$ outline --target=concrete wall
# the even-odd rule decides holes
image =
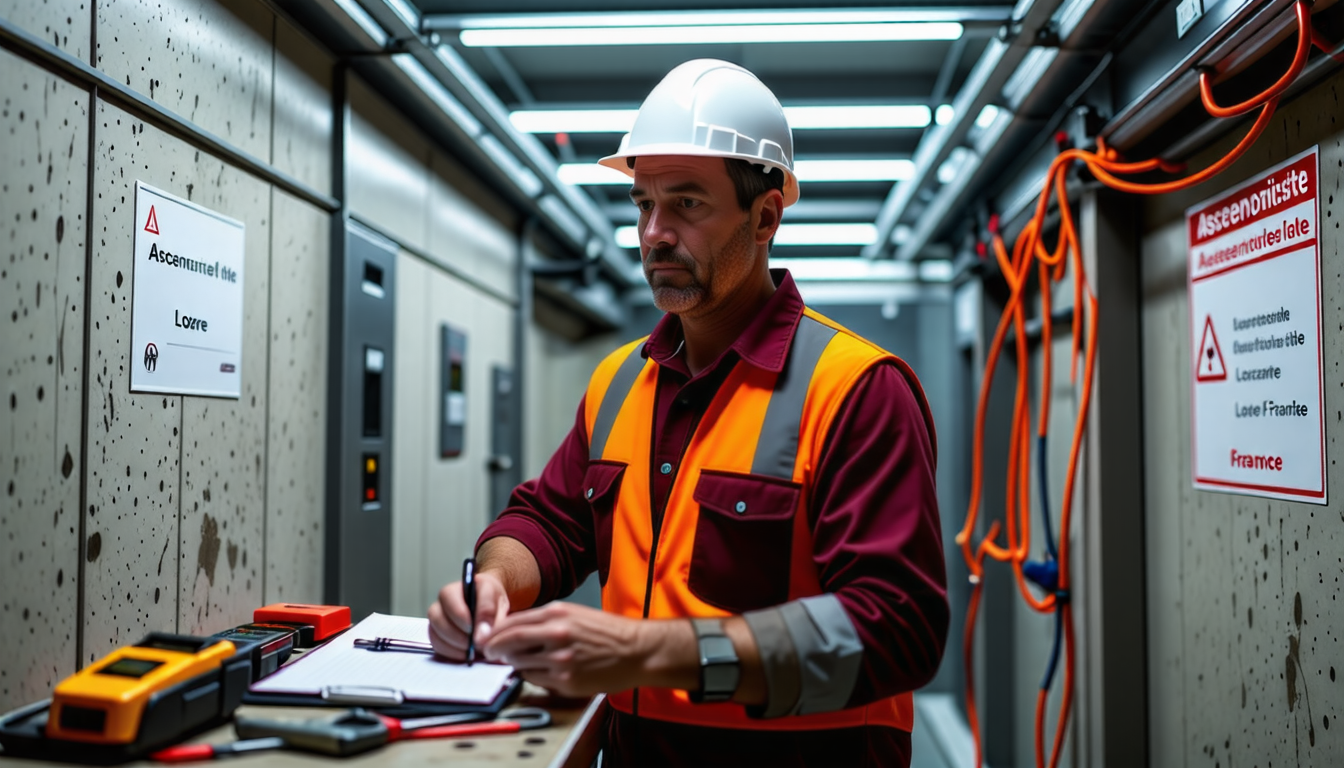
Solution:
[[[1336,76],[1283,106],[1254,147],[1218,179],[1184,193],[1147,200],[1142,248],[1144,408],[1147,545],[1150,764],[1155,765],[1340,765],[1344,760],[1344,688],[1341,637],[1344,632],[1344,606],[1339,599],[1344,547],[1344,470],[1339,467],[1339,414],[1344,405],[1344,344],[1344,258],[1340,224],[1344,211],[1344,128],[1339,121],[1344,75]],[[1320,225],[1328,507],[1198,491],[1191,485],[1190,396],[1184,209],[1316,144],[1320,146]],[[1190,163],[1199,168],[1228,150],[1242,135],[1239,129]]]
[[[83,664],[152,630],[211,632],[247,621],[253,608],[274,599],[320,600],[323,467],[315,447],[325,440],[328,214],[33,65],[0,51],[1,213],[8,231],[0,258],[0,294],[5,324],[0,350],[7,407],[0,409],[0,531],[0,639],[9,650],[0,669],[0,710],[48,695],[53,684]],[[163,7],[149,2],[51,3],[0,3],[0,15],[87,62],[95,24],[99,42],[95,67],[229,142],[324,192],[330,192],[330,59],[260,2],[181,1]],[[236,400],[129,393],[134,187],[137,178],[238,220],[246,225],[241,398]]]

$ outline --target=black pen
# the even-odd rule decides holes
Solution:
[[[466,659],[467,665],[473,665],[475,654],[474,636],[476,628],[476,599],[475,576],[475,565],[473,557],[464,560],[462,581],[464,597],[470,616],[470,626]]]

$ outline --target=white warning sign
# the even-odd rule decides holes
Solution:
[[[1318,148],[1314,148],[1186,212],[1189,262],[1188,279],[1192,360],[1192,469],[1195,488],[1326,504],[1318,217]]]
[[[243,300],[244,224],[137,181],[134,229],[134,268],[132,282],[131,391],[201,395],[232,398],[240,397]]]

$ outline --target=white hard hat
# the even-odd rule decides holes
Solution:
[[[771,91],[750,71],[729,62],[712,59],[697,59],[680,64],[668,73],[643,102],[631,132],[623,137],[618,152],[599,161],[603,165],[633,176],[628,158],[656,155],[683,155],[734,158],[782,170],[785,176],[783,194],[785,207],[799,199],[799,185],[793,170],[792,134],[781,106]]]

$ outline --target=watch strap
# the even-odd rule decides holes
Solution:
[[[690,692],[691,701],[695,703],[728,702],[736,692],[740,679],[740,661],[729,637],[724,630],[720,619],[693,618],[692,623],[696,635],[700,662],[700,690]]]

